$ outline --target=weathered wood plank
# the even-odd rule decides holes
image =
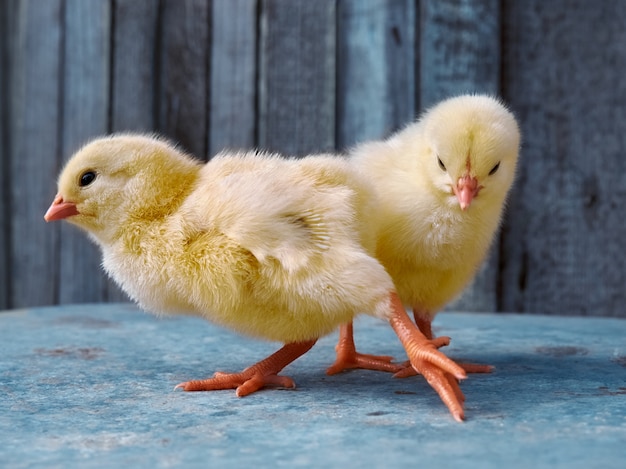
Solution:
[[[8,68],[9,10],[10,6],[8,2],[0,8],[0,309],[8,309],[10,285],[9,268],[10,238],[8,234],[10,229],[9,220],[9,199],[10,195],[9,186],[10,181],[8,176],[9,160],[7,131],[8,119],[8,103],[6,98],[8,94],[7,72]]]
[[[262,148],[294,155],[331,150],[335,148],[335,83],[336,9],[335,0],[262,0],[260,18],[259,97],[258,144]]]
[[[60,99],[59,86],[63,4],[62,0],[50,0],[43,2],[18,2],[10,20],[15,27],[12,42],[10,89],[9,95],[11,112],[9,127],[11,142],[9,176],[11,181],[10,196],[11,204],[14,208],[11,215],[11,272],[12,280],[11,307],[53,304],[56,300],[56,285],[59,280],[58,271],[58,227],[44,224],[43,215],[55,193],[55,176],[59,169],[59,142]]]
[[[158,48],[157,34],[159,22],[159,0],[115,0],[113,4],[113,19],[112,26],[113,42],[111,54],[112,58],[112,68],[110,130],[116,132],[128,131],[139,132],[153,132],[156,126],[156,76]],[[108,285],[107,297],[108,301],[128,301],[128,297],[111,281]]]
[[[626,2],[551,1],[532,0],[525,2],[505,1],[504,6],[504,62],[503,73],[506,96],[521,119],[524,136],[523,153],[516,191],[505,223],[503,269],[503,310],[560,314],[624,316],[626,273],[624,206],[626,199],[626,134],[623,127],[626,117],[626,50],[623,46],[626,42]]]
[[[478,92],[498,94],[500,81],[500,8],[498,0],[423,0],[421,5],[420,78],[420,101],[422,108],[426,108],[445,98],[468,92]],[[460,297],[445,309],[465,311],[495,311],[498,303],[499,237],[497,236],[487,259],[473,282]]]
[[[163,0],[162,25],[160,44],[160,66],[158,72],[159,87],[158,92],[158,114],[157,127],[159,131],[173,139],[198,157],[205,158],[207,154],[209,63],[209,29],[210,3],[205,0]]]
[[[372,139],[381,139],[414,119],[415,111],[415,74],[416,10],[414,1],[408,0],[339,0],[338,8],[337,114],[337,145],[339,149],[345,149],[357,143]]]
[[[113,34],[111,100],[111,131],[122,131],[151,132],[155,126],[155,104],[157,36],[159,9],[159,0],[113,0]]]
[[[500,51],[500,0],[422,0],[421,19],[422,26],[420,52],[420,91],[422,108],[430,106],[445,98],[465,92],[482,92],[495,94],[499,93]]]
[[[213,156],[223,148],[248,149],[254,146],[256,111],[256,48],[257,26],[257,0],[213,0],[211,49],[210,106],[209,156]]]
[[[110,1],[87,2],[80,0],[66,0],[65,9],[65,45],[63,75],[61,79],[63,84],[63,111],[61,153],[66,159],[90,139],[108,133],[109,102],[110,50],[111,15]],[[96,302],[103,301],[106,296],[106,280],[102,270],[99,250],[84,234],[68,224],[63,223],[60,227],[60,266],[59,270],[58,299],[59,303]]]

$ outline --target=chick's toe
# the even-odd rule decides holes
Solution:
[[[353,327],[352,322],[341,326],[339,340],[335,348],[336,352],[336,359],[333,365],[328,368],[326,372],[329,376],[350,369],[365,369],[369,370],[390,372],[394,373],[399,372],[403,369],[402,365],[391,363],[393,360],[393,356],[362,354],[357,352],[353,337]]]
[[[243,397],[253,393],[267,386],[289,388],[295,388],[295,383],[290,377],[277,375],[283,368],[311,349],[317,340],[311,340],[303,342],[289,343],[273,354],[239,373],[215,373],[213,377],[201,380],[194,380],[178,384],[175,389],[180,388],[187,392],[196,391],[205,391],[231,389],[236,389],[236,396]]]

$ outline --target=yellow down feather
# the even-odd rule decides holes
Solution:
[[[374,251],[375,237],[367,217],[376,207],[372,188],[345,160],[328,156],[313,156],[297,160],[253,152],[220,154],[204,165],[184,154],[166,141],[141,135],[118,135],[95,140],[78,151],[68,163],[60,176],[57,200],[72,201],[78,213],[66,219],[85,230],[102,249],[104,270],[143,308],[152,312],[195,314],[244,334],[284,342],[311,340],[328,333],[360,311],[386,318],[390,313],[389,295],[394,285],[383,267],[368,252]],[[81,186],[81,177],[90,172],[96,177],[87,184]]]

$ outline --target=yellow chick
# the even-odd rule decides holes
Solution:
[[[74,154],[60,175],[57,195],[44,217],[48,221],[64,219],[85,230],[102,250],[104,270],[144,309],[157,313],[195,314],[243,334],[285,343],[276,353],[238,373],[217,373],[211,378],[181,383],[177,387],[190,391],[236,388],[238,397],[249,394],[267,385],[294,387],[292,379],[278,374],[284,367],[309,350],[319,337],[352,320],[356,312],[365,312],[389,321],[421,373],[432,377],[431,382],[458,421],[463,417],[461,390],[446,378],[451,374],[462,380],[465,371],[437,350],[438,343],[426,339],[411,322],[395,292],[391,278],[364,246],[373,251],[375,240],[365,214],[373,212],[376,202],[366,180],[355,172],[348,161],[328,156],[313,156],[298,160],[253,152],[234,154],[222,153],[203,165],[163,140],[137,135],[121,135],[96,139]]]
[[[520,135],[515,118],[499,100],[488,96],[464,95],[443,101],[429,110],[417,121],[384,141],[366,143],[353,149],[351,160],[376,185],[382,215],[376,222],[378,226],[376,255],[392,277],[402,302],[413,310],[416,323],[427,338],[433,339],[431,323],[436,313],[463,291],[475,275],[485,257],[499,225],[508,193],[514,180],[520,142]],[[337,361],[328,371],[332,374],[351,367],[363,367],[361,356],[355,352],[351,324],[341,328]],[[489,372],[491,366],[466,364],[464,368],[469,372]],[[413,372],[409,369],[396,376],[405,376]]]

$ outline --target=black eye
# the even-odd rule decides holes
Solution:
[[[79,185],[82,187],[88,186],[90,184],[96,179],[96,173],[92,171],[87,171],[81,175]]]
[[[498,162],[491,170],[489,173],[489,175],[493,175],[494,174],[498,171],[500,164],[500,162]]]
[[[444,171],[446,171],[446,168],[444,164],[440,158],[438,156],[437,160],[438,160],[439,167]]]

